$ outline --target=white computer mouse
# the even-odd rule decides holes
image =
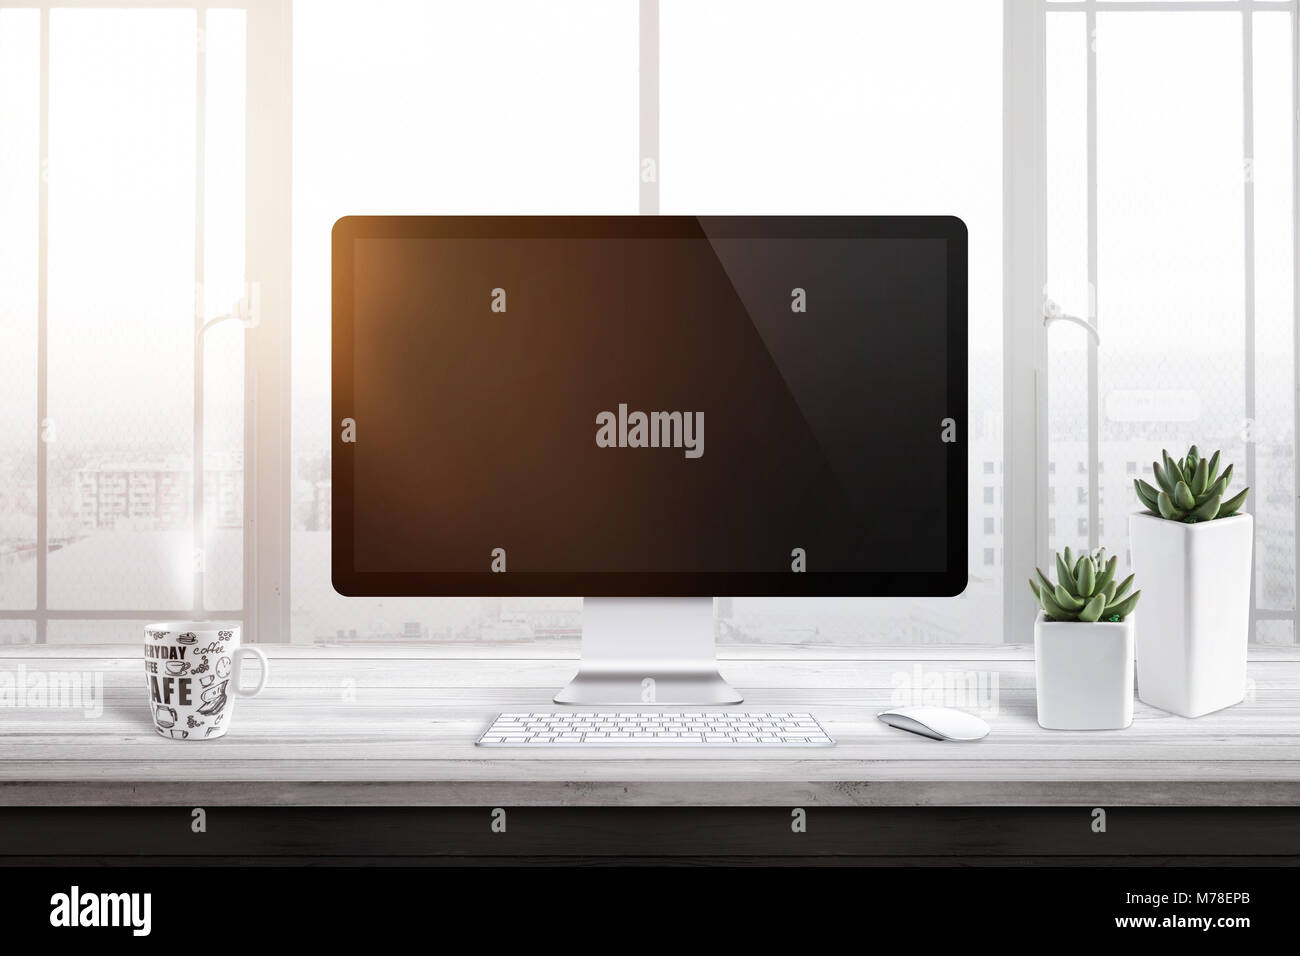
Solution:
[[[877,715],[879,719],[890,726],[938,740],[967,742],[979,740],[988,735],[990,729],[986,722],[977,716],[952,708],[919,706],[921,707],[904,707],[886,711]]]

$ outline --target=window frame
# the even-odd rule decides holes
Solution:
[[[195,313],[194,444],[191,505],[196,556],[192,600],[190,608],[49,608],[47,586],[49,489],[47,447],[41,433],[48,416],[48,183],[42,174],[37,199],[36,550],[35,594],[31,607],[0,609],[0,620],[33,621],[36,643],[47,643],[48,622],[194,618],[242,620],[251,641],[287,640],[289,490],[287,441],[288,429],[288,332],[290,123],[289,68],[291,0],[226,0],[214,4],[165,0],[64,0],[37,2],[0,0],[0,9],[35,9],[39,16],[39,169],[45,169],[50,115],[50,15],[52,9],[190,9],[196,11],[196,67],[195,284],[202,288],[204,263],[204,137],[206,129],[206,56],[202,39],[208,9],[241,10],[245,13],[246,98],[245,267],[247,296],[235,309],[243,312],[245,331],[243,607],[205,608],[202,558],[204,483],[203,428],[204,421],[203,334],[209,324],[200,310]]]
[[[1006,312],[1008,351],[1032,360],[1032,370],[1007,383],[1007,470],[1030,489],[1048,488],[1049,473],[1047,324],[1060,315],[1047,290],[1046,18],[1057,13],[1084,13],[1086,26],[1087,280],[1093,293],[1084,322],[1100,333],[1103,326],[1096,312],[1097,266],[1097,111],[1095,34],[1097,13],[1144,13],[1233,12],[1242,15],[1242,159],[1253,156],[1254,13],[1263,12],[1289,13],[1292,60],[1292,183],[1293,321],[1300,317],[1300,160],[1300,3],[1290,0],[1034,0],[1033,4],[1005,0],[1007,76],[1004,119],[1008,148],[1005,175],[1014,165],[1022,167],[1015,178],[1006,180],[1008,247],[1016,246],[1016,255],[1007,257]],[[1050,566],[1046,500],[1016,503],[1015,540],[1008,539],[1007,614],[1008,640],[1012,640],[1016,621],[1029,620],[1033,603],[1014,582],[1032,577],[1034,566]],[[1254,186],[1250,176],[1243,177],[1244,240],[1243,286],[1245,325],[1245,417],[1255,419],[1255,305]],[[1097,335],[1087,335],[1088,544],[1093,550],[1100,545],[1100,418]],[[1252,566],[1250,625],[1252,653],[1265,646],[1255,643],[1257,620],[1297,620],[1297,608],[1286,610],[1259,607]],[[1245,484],[1251,486],[1250,503],[1255,498],[1256,449],[1253,441],[1246,441]],[[1296,331],[1292,364],[1300,399],[1300,331]],[[1295,469],[1296,531],[1300,533],[1300,469]],[[1292,645],[1274,650],[1288,656],[1300,656],[1299,633]],[[1295,434],[1300,436],[1300,400],[1293,403]],[[1297,595],[1300,591],[1300,560],[1296,560]],[[1035,452],[1030,460],[1020,457],[1031,445]],[[1013,164],[1013,148],[1026,151]]]

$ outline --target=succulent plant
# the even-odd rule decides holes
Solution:
[[[1030,587],[1049,620],[1060,622],[1119,622],[1132,612],[1138,601],[1141,591],[1130,592],[1134,579],[1133,573],[1117,585],[1114,578],[1118,562],[1118,556],[1107,558],[1105,548],[1099,549],[1095,554],[1083,553],[1076,559],[1069,547],[1056,555],[1058,582],[1053,584],[1041,570],[1036,568],[1039,581],[1029,580]]]
[[[1163,464],[1153,462],[1153,471],[1159,487],[1155,487],[1141,479],[1135,479],[1135,488],[1139,499],[1150,513],[1171,520],[1193,523],[1232,516],[1245,504],[1249,487],[1230,498],[1225,497],[1234,470],[1231,464],[1219,475],[1220,452],[1216,451],[1208,461],[1201,456],[1196,446],[1192,445],[1185,457],[1175,461],[1162,449]]]

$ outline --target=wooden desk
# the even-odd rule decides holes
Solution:
[[[831,749],[665,751],[661,748],[593,751],[484,750],[472,742],[498,711],[558,709],[549,696],[573,674],[573,645],[502,647],[328,648],[264,645],[271,660],[270,684],[259,698],[237,700],[231,736],[213,741],[185,742],[159,739],[150,727],[139,646],[45,646],[0,649],[0,672],[47,675],[58,671],[102,675],[102,715],[86,716],[80,709],[0,706],[0,805],[82,805],[661,806],[1300,805],[1300,661],[1264,660],[1253,663],[1247,703],[1191,721],[1138,704],[1132,728],[1113,732],[1051,732],[1036,726],[1032,663],[1025,648],[870,649],[872,659],[826,648],[727,647],[723,674],[747,696],[740,710],[811,710],[840,743]],[[990,703],[991,736],[976,744],[938,743],[883,726],[873,715],[911,687],[919,694],[942,684],[969,710]]]

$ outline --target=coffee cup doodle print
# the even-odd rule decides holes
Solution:
[[[232,630],[221,630],[205,643],[193,632],[183,632],[173,640],[167,640],[171,632],[159,629],[147,630],[145,653],[151,705],[158,734],[175,738],[210,737],[223,734],[229,701],[227,690],[232,671],[231,643],[234,635]]]

